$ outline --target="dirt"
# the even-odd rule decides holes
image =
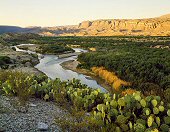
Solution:
[[[16,106],[16,102],[18,101],[17,97],[8,97],[0,95],[0,101],[1,99],[0,106],[0,131],[13,132],[36,132],[40,131],[38,127],[39,122],[40,123],[44,123],[49,126],[48,127],[47,132],[61,132],[61,130],[59,126],[55,123],[55,119],[60,117],[61,118],[70,119],[67,117],[71,117],[69,112],[66,110],[57,105],[57,103],[53,102],[47,102],[40,99],[34,98],[32,98],[27,102],[28,106],[28,111],[23,113],[23,112],[18,111],[17,107]]]
[[[33,73],[37,75],[38,74],[43,74],[35,68],[34,67],[35,65],[39,63],[38,57],[31,55],[30,55],[26,53],[14,51],[13,49],[7,46],[4,46],[0,44],[0,56],[7,56],[11,58],[11,64],[9,64],[9,68],[7,69],[12,70],[21,71],[26,72],[32,74],[33,74]]]

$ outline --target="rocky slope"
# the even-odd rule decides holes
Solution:
[[[61,130],[57,124],[55,123],[55,119],[60,118],[70,119],[67,117],[70,116],[69,112],[63,109],[57,105],[56,104],[55,102],[46,102],[42,100],[34,98],[31,98],[27,103],[28,110],[29,111],[25,112],[18,111],[17,105],[18,99],[17,97],[8,97],[0,95],[0,101],[1,99],[0,106],[0,132],[39,132],[43,131],[50,132],[60,132]]]
[[[14,51],[13,49],[7,46],[5,46],[0,43],[0,56],[5,56],[10,57],[11,61],[11,65],[10,63],[8,69],[16,71],[20,71],[30,73],[32,73],[30,74],[34,73],[38,75],[39,74],[43,74],[40,72],[35,68],[33,66],[39,63],[38,57],[33,55],[30,55],[26,53]],[[1,71],[1,66],[0,69]]]
[[[79,29],[82,29],[80,33],[82,34],[80,35],[87,35],[92,36],[90,35],[99,36],[104,36],[123,35],[142,35],[147,36],[145,35],[160,36],[170,36],[170,18],[153,18],[151,19],[137,19],[133,20],[129,19],[124,19],[106,20],[87,21],[86,21],[79,24]]]
[[[42,27],[31,27],[29,31],[29,28],[25,28],[25,31],[22,27],[22,32],[26,32],[35,33],[45,36],[105,36],[130,35],[134,35],[153,36],[170,36],[170,14],[168,14],[163,16],[154,18],[142,19],[118,19],[102,20],[86,21],[82,22],[78,25],[68,26],[48,27],[40,28]]]
[[[144,19],[116,19],[104,20],[86,21],[82,22],[77,26],[70,26],[51,28],[46,28],[45,27],[46,31],[39,33],[42,35],[49,36],[108,36],[127,35],[135,35],[154,36],[170,36],[170,14],[168,14],[160,17]]]

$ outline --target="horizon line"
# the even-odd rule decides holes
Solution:
[[[34,25],[25,26],[15,25],[6,25],[4,24],[0,25],[1,26],[9,26],[13,27],[28,28],[32,28],[30,27],[34,28],[37,27],[38,29],[38,27],[42,28],[57,27],[73,26],[77,26],[81,23],[87,21],[94,22],[92,21],[105,20],[135,20],[150,19],[155,19],[159,18],[163,16],[170,15],[170,13],[166,13],[168,14],[164,14],[159,16],[152,17],[148,17],[134,18],[107,18],[101,19],[103,18],[99,19],[87,20],[83,20],[77,24],[70,24],[60,25],[48,26]]]

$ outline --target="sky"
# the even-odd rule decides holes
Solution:
[[[44,26],[42,27],[69,25],[76,25],[81,22],[86,20],[107,19],[125,18],[129,19],[138,18],[146,18],[155,17],[170,13],[170,0],[0,0],[0,25],[8,25],[25,27],[30,26]]]

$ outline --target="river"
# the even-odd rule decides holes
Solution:
[[[59,78],[63,81],[68,80],[70,80],[74,78],[78,79],[82,82],[81,83],[85,84],[89,87],[96,88],[100,88],[102,92],[107,92],[107,90],[101,86],[101,85],[97,83],[97,81],[93,79],[89,76],[82,74],[80,74],[76,72],[69,70],[63,68],[60,64],[66,61],[72,60],[76,60],[77,58],[77,56],[73,56],[65,58],[58,58],[58,56],[56,55],[44,55],[38,54],[39,60],[41,62],[34,67],[36,68],[40,71],[47,75],[49,78],[54,79]],[[30,54],[37,54],[37,53],[32,51],[19,49],[18,47],[20,46],[27,45],[34,45],[32,44],[20,44],[22,45],[14,46],[16,49],[16,51],[25,52],[29,53]],[[88,51],[80,48],[72,48],[76,51],[74,52],[86,52]]]

